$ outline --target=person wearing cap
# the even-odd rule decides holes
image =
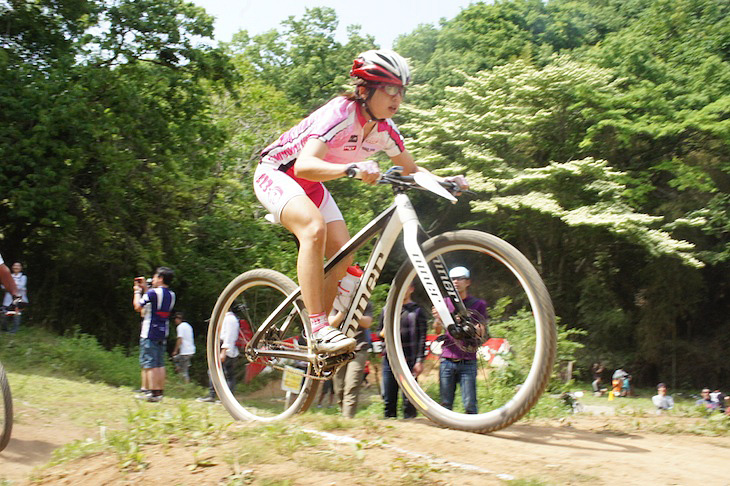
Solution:
[[[476,398],[477,354],[473,352],[462,349],[457,341],[443,325],[436,311],[432,309],[434,319],[434,327],[437,334],[444,332],[442,351],[439,370],[440,386],[440,402],[445,408],[452,409],[457,383],[460,387],[463,405],[466,413],[471,414],[479,413]],[[474,311],[486,320],[487,316],[487,303],[482,299],[469,295],[468,290],[472,283],[470,270],[465,267],[457,265],[448,272],[460,297],[467,309]]]
[[[349,240],[350,236],[339,208],[323,183],[346,176],[354,168],[364,183],[375,184],[380,178],[380,168],[370,157],[383,150],[395,165],[403,167],[404,175],[426,170],[416,165],[392,119],[399,109],[411,76],[406,60],[391,50],[370,50],[360,54],[353,62],[350,72],[354,85],[354,92],[333,99],[315,111],[263,150],[253,181],[255,194],[274,222],[281,224],[295,235],[299,242],[297,273],[303,301],[308,311],[316,352],[333,355],[348,352],[357,347],[357,342],[329,324],[327,318],[336,295],[338,282],[352,263],[351,258],[344,258],[324,279],[323,260],[332,256]],[[464,189],[469,187],[462,175],[448,178]]]
[[[674,401],[671,395],[667,395],[667,386],[663,383],[659,383],[657,386],[657,395],[652,397],[652,401],[656,408],[658,414],[666,410],[671,410],[674,405]]]

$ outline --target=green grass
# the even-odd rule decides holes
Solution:
[[[0,339],[0,359],[9,372],[28,373],[36,375],[106,384],[111,386],[120,387],[138,388],[140,384],[140,367],[138,357],[138,349],[133,349],[128,353],[119,347],[109,350],[104,349],[93,336],[71,331],[62,337],[41,329],[24,327],[16,334],[1,334]],[[203,395],[207,392],[204,387],[190,383],[185,385],[175,373],[173,365],[168,358],[167,365],[166,395],[182,398],[190,398]]]
[[[675,405],[672,410],[664,411],[659,416],[650,398],[657,392],[652,388],[639,388],[634,390],[633,396],[623,397],[616,397],[612,400],[608,401],[608,395],[597,397],[592,394],[589,383],[572,383],[570,389],[574,391],[584,391],[584,395],[579,401],[586,406],[612,407],[616,416],[631,419],[624,422],[622,428],[623,432],[640,431],[646,431],[665,434],[681,434],[685,433],[710,436],[722,436],[730,434],[730,417],[716,412],[709,413],[702,407],[695,405],[696,399],[691,391],[681,390],[673,394]]]
[[[361,468],[364,458],[379,454],[381,441],[335,446],[301,429],[312,428],[328,431],[356,429],[373,438],[387,437],[395,422],[382,419],[383,407],[376,385],[362,390],[359,410],[354,420],[341,417],[336,408],[312,408],[309,412],[286,421],[267,425],[234,423],[223,407],[194,402],[190,398],[206,391],[198,385],[183,385],[170,370],[170,386],[163,405],[140,402],[133,399],[129,389],[138,385],[139,367],[135,353],[128,355],[119,350],[104,351],[91,337],[76,334],[59,337],[37,329],[27,328],[17,335],[0,337],[0,356],[9,370],[9,378],[17,406],[16,423],[51,427],[57,423],[70,424],[87,430],[87,439],[72,441],[54,452],[51,464],[64,464],[77,459],[99,454],[114,457],[119,471],[132,473],[145,470],[150,463],[150,452],[182,447],[192,459],[183,467],[202,471],[214,465],[227,467],[225,484],[295,484],[287,478],[270,477],[256,468],[260,465],[270,465],[275,471],[279,464],[297,463],[302,471],[332,475],[345,475],[356,469],[370,479],[382,476],[383,472]],[[639,396],[609,400],[605,397],[595,397],[588,393],[580,400],[586,405],[611,405],[620,420],[606,428],[605,433],[625,434],[642,431],[670,434],[727,435],[730,431],[730,419],[718,414],[709,416],[694,406],[694,399],[676,394],[676,409],[660,417],[655,414],[650,400],[653,390],[638,390]],[[438,481],[440,471],[425,461],[402,458],[389,462],[387,476],[412,484],[431,484]],[[527,418],[550,418],[570,414],[561,401],[545,393]],[[545,484],[534,478],[520,478],[509,484]],[[588,390],[590,385],[572,383],[568,388]],[[0,486],[10,483],[0,475]],[[36,343],[30,349],[26,342]]]

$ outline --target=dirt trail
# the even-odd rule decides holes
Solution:
[[[395,473],[404,461],[435,465],[440,471],[429,477],[433,484],[481,485],[502,484],[504,479],[533,479],[545,484],[674,484],[679,485],[730,486],[730,437],[707,437],[636,432],[624,433],[622,429],[634,430],[631,418],[577,416],[568,421],[555,421],[514,425],[502,431],[484,435],[442,429],[421,418],[410,421],[380,421],[380,437],[373,437],[372,430],[356,428],[333,432],[348,442],[382,440],[382,445],[366,447],[363,460],[372,468],[370,474],[385,479],[380,484],[399,484]],[[145,472],[129,474],[120,472],[113,456],[99,455],[56,467],[44,472],[40,484],[143,484],[175,478],[176,484],[218,484],[231,475],[231,466],[221,459],[227,451],[212,449],[208,454],[219,459],[216,465],[202,470],[188,469],[192,452],[184,448],[151,446],[145,453],[151,465]],[[34,467],[47,463],[54,448],[78,438],[90,437],[99,432],[48,419],[17,425],[8,448],[0,454],[0,479],[9,480],[11,485],[30,484],[29,477]],[[294,484],[373,484],[374,477],[358,476],[353,471],[337,472],[316,470],[302,475],[301,464],[289,466],[259,465],[256,473],[295,478]],[[646,428],[655,418],[642,419]],[[352,443],[336,446],[352,450]]]

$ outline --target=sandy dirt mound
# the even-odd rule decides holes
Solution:
[[[371,429],[355,428],[318,434],[322,439],[320,450],[295,453],[291,460],[243,466],[237,464],[233,452],[219,445],[206,450],[202,458],[199,449],[176,444],[147,446],[143,452],[149,466],[141,471],[121,471],[118,459],[112,454],[99,454],[36,472],[38,484],[152,484],[156,482],[194,485],[260,481],[289,478],[296,485],[349,484],[444,484],[477,485],[503,484],[504,479],[533,479],[545,484],[675,484],[730,485],[727,473],[730,437],[708,437],[637,432],[631,418],[610,416],[601,417],[577,416],[568,421],[551,421],[514,425],[502,431],[485,435],[443,429],[422,418],[409,421],[378,421],[377,434]],[[73,439],[90,436],[99,432],[62,424],[18,425],[8,449],[0,454],[0,477],[18,484],[30,484],[29,475],[35,466],[46,464],[54,448]],[[657,418],[644,419],[646,429]],[[354,459],[358,467],[346,462]]]

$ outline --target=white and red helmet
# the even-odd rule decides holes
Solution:
[[[362,53],[354,60],[350,75],[352,77],[361,79],[366,83],[384,83],[405,86],[410,82],[410,71],[405,59],[394,51],[386,50],[369,50]]]

